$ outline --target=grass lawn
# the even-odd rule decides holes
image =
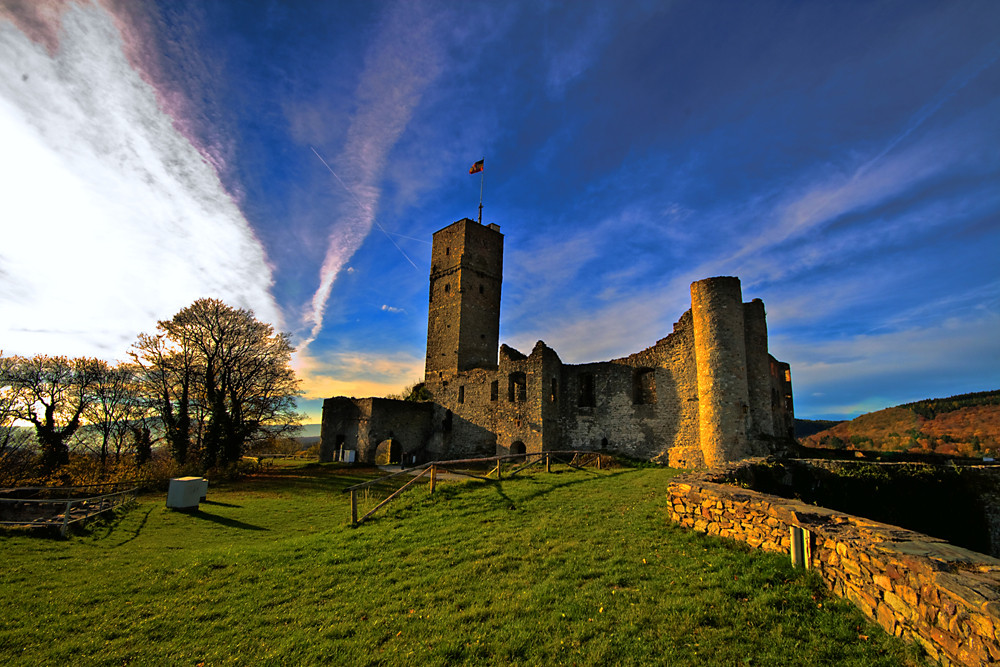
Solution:
[[[536,665],[554,664],[889,665],[920,663],[916,649],[888,636],[848,604],[829,597],[816,575],[792,570],[786,557],[753,551],[741,545],[682,530],[668,523],[665,490],[673,471],[652,468],[581,471],[561,468],[499,483],[443,482],[431,497],[424,486],[408,492],[369,523],[351,529],[345,487],[361,480],[333,464],[296,464],[230,485],[212,486],[200,512],[191,515],[164,509],[165,494],[146,497],[128,512],[60,540],[0,532],[0,663],[25,665],[224,664],[444,665],[461,664]]]

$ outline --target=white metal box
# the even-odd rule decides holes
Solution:
[[[169,486],[166,506],[170,508],[184,510],[197,509],[201,498],[203,477],[183,477],[181,478],[171,478]]]

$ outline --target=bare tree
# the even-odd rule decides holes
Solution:
[[[252,311],[233,308],[216,299],[201,299],[181,311],[170,320],[158,322],[156,336],[141,335],[133,353],[156,392],[158,406],[176,460],[183,462],[192,438],[192,415],[200,410],[204,418],[204,429],[198,431],[203,466],[225,465],[238,459],[248,441],[258,437],[278,434],[296,427],[301,417],[295,412],[295,397],[299,394],[298,383],[290,366],[292,347],[286,334],[275,333],[271,326],[255,319]]]
[[[15,407],[20,403],[21,389],[13,384],[12,379],[13,358],[3,356],[0,350],[0,486],[8,486],[18,483],[30,474],[34,461],[35,455],[31,446],[32,438],[30,429],[20,425]]]
[[[84,411],[84,417],[91,432],[96,433],[99,439],[99,454],[102,471],[106,466],[109,452],[114,454],[116,462],[120,461],[122,452],[127,448],[134,421],[139,418],[141,409],[138,385],[136,367],[122,363],[111,365],[103,361],[96,361],[94,365],[95,378],[92,400]]]
[[[11,357],[6,380],[16,398],[13,403],[12,412],[16,418],[29,422],[34,426],[41,453],[42,472],[48,474],[69,462],[68,442],[81,425],[84,412],[93,400],[93,390],[98,375],[96,359],[86,358],[49,357],[43,354],[32,357]]]
[[[140,334],[130,354],[139,368],[139,382],[148,405],[159,417],[172,457],[180,464],[186,463],[191,445],[192,431],[191,427],[192,393],[195,382],[194,351],[183,336],[175,341],[162,331],[156,335]]]

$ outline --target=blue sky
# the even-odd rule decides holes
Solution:
[[[0,348],[6,354],[69,354],[124,359],[135,336],[200,297],[218,297],[292,333],[310,421],[317,421],[323,396],[385,395],[422,376],[431,233],[478,210],[480,179],[467,173],[473,161],[486,157],[484,221],[500,224],[506,243],[501,340],[527,352],[541,338],[569,364],[608,359],[647,347],[667,334],[689,304],[689,283],[713,275],[739,275],[746,300],[761,297],[767,306],[771,354],[791,363],[798,417],[841,418],[917,399],[1000,387],[1000,4],[993,2],[201,2],[0,2]]]

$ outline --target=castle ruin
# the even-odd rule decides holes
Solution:
[[[344,450],[355,450],[358,461],[418,463],[423,461],[572,449],[605,450],[688,468],[717,465],[750,456],[767,455],[794,436],[790,366],[769,355],[763,301],[744,302],[738,277],[712,277],[691,284],[691,308],[674,324],[673,332],[646,349],[615,360],[583,364],[564,364],[556,352],[539,340],[528,356],[503,344],[498,351],[504,238],[497,225],[462,219],[434,233],[430,277],[427,347],[424,384],[432,399],[421,402],[376,398],[336,397],[324,400],[321,437],[321,461],[339,460]]]

